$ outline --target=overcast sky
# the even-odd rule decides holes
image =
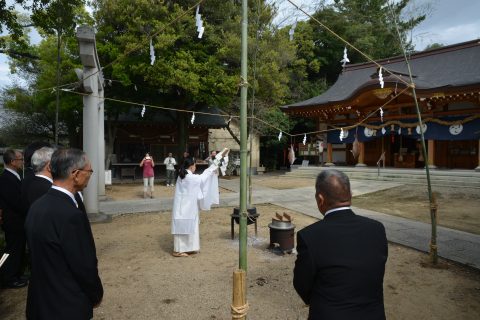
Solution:
[[[427,12],[428,15],[425,21],[414,29],[412,35],[416,50],[422,50],[428,45],[434,43],[440,43],[446,45],[477,39],[480,39],[480,0],[411,0],[407,11],[407,15],[418,12]],[[285,17],[295,17],[302,18],[303,13],[299,12],[287,0],[270,0],[280,6],[280,14],[279,21],[284,21]],[[0,54],[0,86],[11,84],[14,77],[10,74],[7,60],[4,54]],[[300,6],[309,13],[313,13],[315,5],[318,1],[300,0],[291,0]],[[339,56],[343,54],[339,52]]]

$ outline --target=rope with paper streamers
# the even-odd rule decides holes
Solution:
[[[96,72],[91,74],[83,79],[76,82],[65,84],[58,86],[50,87],[42,89],[34,90],[37,91],[42,91],[54,89],[54,90],[67,87],[68,86],[76,84],[89,78],[90,77],[95,75],[102,70],[116,63],[127,56],[136,51],[143,48],[145,44],[142,41],[141,43],[122,54]],[[318,23],[327,30],[337,37],[346,44],[354,49],[370,61],[387,71],[389,70],[383,66],[382,66],[367,55],[337,34],[332,30],[310,15],[300,8],[294,3],[292,1],[288,0],[289,2],[306,15]],[[158,35],[171,25],[176,22],[183,17],[188,13],[194,9],[196,9],[206,0],[200,0],[164,26],[144,41],[149,41],[154,37]],[[249,86],[248,82],[244,79],[241,79],[239,86]],[[401,78],[394,74],[389,72],[391,74],[399,80],[407,85],[413,85],[406,82]]]
[[[206,0],[200,0],[194,4],[161,28],[156,32],[155,32],[145,39],[146,43],[144,41],[140,41],[139,45],[134,46],[129,50],[120,55],[112,61],[104,66],[99,70],[76,82],[71,83],[58,86],[50,87],[42,89],[34,90],[37,91],[42,91],[54,89],[59,89],[73,84],[77,84],[97,74],[106,68],[116,63],[122,59],[126,57],[132,53],[144,48],[145,44],[150,44],[151,39],[156,36],[163,32],[170,26],[182,18],[189,13],[194,9],[195,9]]]
[[[346,130],[353,128],[355,128],[361,125],[370,118],[374,115],[375,115],[387,105],[392,101],[409,89],[409,87],[404,88],[404,89],[393,96],[386,102],[384,104],[368,114],[362,120],[355,124],[348,126],[341,127],[335,126],[330,126],[333,128],[329,129],[321,130],[295,134],[290,134],[288,135],[295,136],[300,136],[305,134],[309,135],[323,133],[339,130],[343,129]],[[267,124],[266,122],[263,123]]]
[[[149,104],[135,102],[122,100],[113,98],[103,97],[96,95],[79,92],[66,89],[62,89],[62,91],[83,96],[88,96],[95,97],[101,100],[106,100],[121,103],[130,104],[132,105],[146,107],[171,111],[190,113],[192,116],[195,114],[200,114],[210,116],[214,116],[228,118],[231,120],[233,118],[240,118],[240,116],[230,115],[224,115],[216,113],[203,112],[197,111],[180,109],[167,107],[158,106]],[[193,121],[195,118],[193,116]]]
[[[337,37],[342,41],[357,51],[369,60],[384,70],[388,70],[375,61],[337,34],[332,30],[301,9],[296,4],[289,0],[287,0],[299,10],[301,11]],[[177,21],[189,12],[200,5],[205,0],[200,0],[158,31],[152,34],[148,40],[164,31],[166,27]],[[117,99],[105,98],[103,99],[124,103],[129,103],[129,104],[146,106],[150,107],[183,112],[191,112],[193,117],[193,111],[182,110],[174,108],[169,108],[142,104],[124,101]],[[136,50],[143,48],[143,44],[136,45],[130,50],[121,55],[111,62],[103,67],[103,69],[112,65]],[[332,129],[322,130],[318,131],[298,134],[292,134],[284,132],[287,135],[292,136],[327,132],[339,129],[335,127]],[[251,117],[278,131],[282,132],[284,131],[271,124],[254,116]],[[410,84],[398,77],[397,78],[402,82],[406,84],[407,88],[395,96],[397,96],[409,88],[414,86],[414,84]],[[248,86],[248,83],[246,79],[241,79],[239,86]],[[365,118],[359,123],[350,127],[356,127],[368,119],[371,115]],[[67,84],[57,87],[59,88],[73,84],[77,84],[78,82]],[[68,89],[63,89],[62,91],[78,93]],[[83,79],[83,80],[87,79],[100,71],[100,70]],[[218,114],[198,113],[201,114],[219,116]],[[393,98],[384,104],[384,105],[388,104]],[[142,109],[142,115],[146,112]],[[372,114],[374,114],[379,110],[375,110]],[[47,90],[48,88],[40,90]],[[344,128],[348,130],[348,127]],[[380,106],[380,110],[383,111],[381,108]]]
[[[365,58],[369,61],[373,63],[379,68],[381,68],[397,79],[401,82],[408,86],[412,86],[413,85],[394,73],[377,62],[372,58],[345,39],[339,35],[327,26],[311,15],[309,14],[292,1],[290,0],[286,0],[291,4],[296,7],[296,8],[325,29],[344,43],[356,51]],[[346,49],[345,47],[344,56],[344,60],[346,55]]]
[[[368,114],[360,121],[354,124],[347,126],[332,126],[328,129],[292,134],[266,121],[255,116],[251,117],[247,117],[247,119],[253,119],[279,132],[279,141],[285,135],[291,137],[300,136],[304,136],[323,133],[340,130],[347,130],[361,126],[376,130],[382,129],[389,126],[394,125],[400,126],[402,128],[412,128],[417,126],[418,122],[412,122],[406,123],[396,120],[392,120],[379,125],[363,124],[371,117],[382,111],[385,106],[409,89],[409,86],[393,96],[381,106]],[[180,109],[176,108],[166,107],[148,104],[122,100],[118,99],[98,96],[74,91],[67,89],[62,89],[62,91],[83,96],[91,96],[108,101],[133,105],[142,107],[143,114],[145,112],[143,108],[147,107],[152,108],[171,111],[190,113],[193,119],[194,113],[209,116],[215,116],[225,118],[229,122],[234,118],[239,120],[240,116],[231,114],[225,115],[214,113]],[[422,121],[424,122],[434,122],[443,125],[452,125],[463,124],[474,120],[480,117],[480,115],[475,115],[459,120],[446,121],[434,118],[427,118]]]
[[[378,112],[383,113],[383,108],[397,97],[407,90],[415,87],[415,83],[409,83],[394,74],[389,72],[401,82],[406,84],[406,88],[399,92],[380,107],[369,114],[357,123],[349,126],[341,127],[334,126],[330,129],[321,130],[296,134],[290,134],[270,123],[254,116],[246,118],[254,119],[280,132],[279,137],[281,139],[283,133],[291,137],[303,135],[308,135],[328,132],[342,129],[345,130],[358,127]],[[380,68],[379,75],[381,74],[382,70],[388,71],[388,69],[378,63],[371,58],[325,25],[307,13],[290,0],[287,0],[299,10],[330,32],[346,44],[358,52],[368,60],[372,62]],[[153,108],[182,112],[192,113],[192,120],[194,120],[194,111],[163,107],[139,103],[104,97],[103,99],[128,104],[146,106]],[[403,127],[412,127],[417,126],[411,123],[404,124],[399,121],[390,121],[379,126],[369,125],[363,125],[366,127],[377,129],[383,128],[394,123]],[[173,20],[163,28],[152,35],[152,37],[157,35],[165,29],[165,27],[173,23],[182,17],[191,10],[198,7],[205,0],[201,0]],[[102,69],[107,67],[117,62],[122,58],[142,47],[138,46],[133,48],[105,66]],[[437,119],[427,119],[427,120],[447,125],[452,124],[458,124],[467,122],[468,118],[463,120],[464,122],[458,120],[452,122],[448,122]],[[202,114],[212,116],[230,117],[239,118],[239,116],[223,115],[197,111],[197,114]],[[240,80],[239,86],[247,86],[249,85],[246,79],[241,78]],[[81,93],[72,91],[71,89],[63,89],[62,91],[85,95]],[[77,84],[78,82],[67,84],[58,87],[62,87],[73,84]],[[379,80],[383,80],[383,77],[379,77]],[[142,114],[145,112],[143,108]]]
[[[422,123],[428,122],[432,122],[447,126],[453,125],[464,124],[468,122],[472,121],[480,117],[480,115],[472,115],[472,116],[459,120],[446,121],[434,118],[426,118],[422,119]],[[417,122],[411,122],[407,123],[396,120],[392,120],[385,123],[381,125],[371,125],[365,124],[364,127],[377,130],[386,127],[393,125],[397,125],[403,128],[412,128],[417,126],[420,124]]]

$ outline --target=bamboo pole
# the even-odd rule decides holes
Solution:
[[[423,130],[423,124],[420,110],[418,102],[410,64],[406,54],[405,46],[404,46],[398,25],[395,15],[392,8],[390,7],[395,24],[396,30],[399,38],[400,44],[408,70],[409,78],[416,109],[417,117],[420,130],[422,150],[426,165],[425,166],[427,181],[427,186],[430,206],[431,228],[430,255],[432,264],[435,265],[438,263],[438,259],[437,244],[436,240],[437,236],[437,218],[436,214],[437,206],[434,201],[432,193],[431,182],[429,170],[429,166],[428,159],[429,159],[426,148],[424,135]]]
[[[239,224],[239,268],[241,270],[234,272],[233,297],[233,301],[231,306],[232,314],[232,319],[246,319],[246,312],[248,308],[246,304],[246,291],[245,282],[247,267],[247,151],[247,109],[248,87],[247,63],[248,41],[248,0],[242,0],[241,47],[241,76],[240,123],[240,203],[239,207],[240,211]]]
[[[240,158],[241,162],[240,177],[240,211],[239,252],[239,268],[247,272],[247,169],[247,151],[247,103],[248,89],[247,66],[247,55],[248,7],[248,0],[242,0],[242,26],[241,49],[241,88],[240,121]]]
[[[248,310],[248,305],[246,301],[246,275],[245,271],[241,270],[237,270],[233,272],[233,291],[231,311],[232,315],[232,319],[235,320],[241,319],[242,320],[246,319],[246,314]]]

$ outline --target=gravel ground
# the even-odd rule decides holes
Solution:
[[[93,225],[99,263],[100,274],[104,284],[105,292],[103,303],[95,312],[95,319],[231,319],[229,311],[232,294],[232,273],[238,265],[238,226],[235,226],[235,240],[230,239],[230,214],[233,208],[217,208],[201,214],[201,250],[199,254],[184,258],[171,257],[172,237],[170,233],[170,216],[169,212],[161,213],[127,215],[115,218],[111,223]],[[478,271],[442,261],[442,268],[428,268],[424,262],[428,258],[425,254],[397,245],[390,245],[384,287],[387,319],[478,319],[480,315],[480,275]],[[292,272],[296,254],[283,254],[268,250],[269,240],[268,224],[275,212],[283,213],[285,209],[269,205],[257,206],[261,215],[258,222],[259,230],[258,236],[254,238],[253,225],[249,227],[247,293],[250,306],[249,319],[306,319],[308,311],[295,292],[292,285]],[[0,291],[0,312],[2,319],[24,319],[26,289]],[[288,212],[293,215],[297,230],[316,221],[315,219],[295,212]]]
[[[95,311],[94,319],[231,319],[230,310],[232,295],[232,274],[238,264],[238,225],[235,226],[235,240],[230,239],[230,218],[233,208],[215,208],[211,212],[201,212],[201,253],[185,258],[171,257],[172,237],[170,233],[170,212],[118,216],[109,224],[97,224],[92,226],[96,243],[100,273],[105,289],[104,301]],[[429,268],[427,255],[402,246],[390,244],[384,284],[385,302],[387,319],[480,319],[480,271],[441,260],[440,268]],[[247,296],[250,306],[248,319],[307,319],[308,309],[294,291],[292,284],[292,273],[296,254],[284,254],[269,250],[269,223],[276,212],[283,213],[285,209],[271,205],[256,206],[260,216],[258,223],[258,236],[254,237],[253,226],[249,226]],[[357,206],[428,222],[428,204],[424,187],[407,185],[357,197],[352,201]],[[452,227],[478,233],[480,200],[475,190],[436,188],[438,193],[440,225],[447,225],[457,221]],[[0,318],[7,320],[24,319],[26,289],[13,290],[0,290]],[[256,176],[254,183],[261,186],[283,189],[312,186],[314,179]],[[141,184],[115,185],[106,193],[111,199],[135,199],[142,195]],[[316,219],[299,213],[287,211],[293,216],[297,231],[305,226],[314,223]],[[155,192],[157,199],[172,196],[174,188],[158,185]]]

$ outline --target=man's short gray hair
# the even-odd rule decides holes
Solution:
[[[50,162],[54,149],[49,147],[42,147],[34,152],[31,159],[31,163],[34,173],[38,173],[44,170],[44,169],[49,162]]]
[[[3,156],[4,164],[7,165],[11,164],[16,158],[16,152],[18,152],[17,150],[13,149],[8,149],[4,152]]]
[[[86,166],[87,162],[86,154],[81,150],[73,148],[63,148],[55,151],[52,155],[50,164],[52,176],[53,180],[63,180],[67,179],[72,172],[78,169],[82,169]]]
[[[351,191],[350,184],[348,176],[344,173],[340,171],[333,169],[327,169],[329,170],[324,170],[317,176],[316,183],[316,196],[320,193],[326,198],[328,202],[332,204],[350,201],[351,197]]]

